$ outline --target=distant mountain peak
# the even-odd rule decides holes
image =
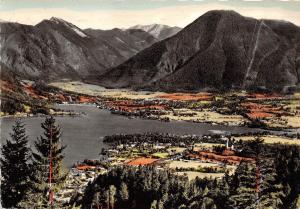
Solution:
[[[83,38],[89,37],[84,33],[85,32],[73,24],[64,20],[60,18],[55,17],[51,17],[50,20],[50,21],[55,23],[57,24],[61,24],[65,26],[73,31],[78,35]]]
[[[68,22],[60,18],[56,17],[51,17],[49,20],[58,24],[59,23],[67,23],[68,25]]]
[[[154,24],[145,25],[141,25],[139,24],[131,27],[128,29],[138,29],[143,30],[148,33],[160,40],[162,40],[169,37],[174,35],[182,29],[178,27],[172,27],[167,25],[159,24],[154,23]]]
[[[139,24],[131,27],[131,28],[142,29],[146,29],[161,28],[170,28],[172,27],[167,25],[154,23],[152,24],[143,25]]]

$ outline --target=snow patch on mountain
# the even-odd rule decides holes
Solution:
[[[128,28],[131,29],[139,29],[149,33],[150,34],[155,37],[161,40],[169,37],[174,35],[182,29],[178,27],[171,27],[167,25],[157,24],[151,24],[149,25],[136,25],[132,27]]]
[[[79,36],[83,37],[87,37],[87,35],[85,34],[77,28],[74,27],[72,28],[74,32],[75,31]]]
[[[163,25],[159,25],[155,24],[157,25],[152,25],[152,27],[150,27],[148,32],[156,37],[158,37],[162,31],[163,30],[167,28],[171,28],[168,26]]]
[[[123,40],[118,37],[115,37],[116,40],[122,43],[126,44]]]
[[[140,29],[145,31],[156,37],[158,37],[162,30],[166,28],[170,28],[169,26],[156,24],[152,24],[148,25],[137,25],[129,28],[132,29]]]
[[[89,37],[86,34],[74,25],[70,23],[65,21],[65,20],[58,18],[54,17],[53,16],[50,20],[56,23],[56,24],[60,24],[60,23],[64,24],[64,25],[72,30],[78,35],[81,37],[86,38],[84,37]]]

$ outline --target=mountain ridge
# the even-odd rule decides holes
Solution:
[[[59,18],[52,17],[48,20],[43,20],[35,25],[26,25],[18,23],[4,22],[0,22],[2,43],[1,48],[1,63],[13,71],[16,71],[21,77],[33,79],[44,79],[53,80],[60,78],[82,79],[96,75],[102,74],[107,68],[118,65],[141,50],[158,41],[155,37],[141,30],[122,30],[118,29],[108,30],[97,30],[91,29],[87,30],[83,30],[71,23]],[[120,41],[112,41],[114,39]]]
[[[258,88],[264,88],[272,90],[279,90],[289,86],[294,86],[299,85],[300,63],[300,28],[293,24],[281,21],[271,20],[258,20],[254,18],[245,17],[233,11],[219,10],[214,10],[206,13],[198,18],[175,35],[165,40],[154,44],[150,47],[140,52],[122,64],[107,71],[104,75],[99,78],[100,84],[111,88],[131,88],[170,91],[184,91],[197,90],[205,88],[223,88],[228,89],[237,88],[241,89]],[[270,72],[275,76],[268,76]]]

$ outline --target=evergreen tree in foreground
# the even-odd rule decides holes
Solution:
[[[233,189],[233,194],[229,197],[228,202],[228,208],[233,209],[255,209],[256,207],[255,203],[256,201],[256,190],[255,192],[256,184],[256,169],[255,165],[250,163],[242,162],[237,168],[232,180],[236,185],[232,185]]]
[[[33,179],[34,185],[33,189],[33,193],[40,194],[41,198],[41,205],[48,205],[50,186],[49,182],[50,180],[50,169],[51,171],[51,184],[52,186],[51,191],[55,192],[60,188],[66,179],[67,175],[63,168],[62,161],[64,157],[63,152],[66,146],[62,146],[60,140],[61,134],[60,127],[55,124],[55,119],[51,116],[52,117],[47,117],[41,126],[44,130],[44,135],[37,139],[35,143],[35,147],[37,151],[33,153],[33,164],[35,171],[35,175]],[[49,168],[51,164],[52,169]]]
[[[261,182],[259,188],[258,204],[258,208],[281,208],[283,205],[283,200],[285,196],[283,189],[283,185],[277,180],[277,174],[276,172],[274,160],[270,158],[265,158],[259,162],[260,164],[261,174]]]
[[[12,129],[12,133],[10,134],[11,140],[7,140],[5,146],[4,144],[1,150],[2,154],[1,159],[1,165],[2,177],[3,177],[1,185],[1,194],[3,207],[11,208],[12,207],[16,207],[19,202],[26,196],[28,190],[31,186],[30,179],[31,171],[29,162],[30,158],[30,149],[28,146],[28,137],[25,132],[24,124],[18,119]]]

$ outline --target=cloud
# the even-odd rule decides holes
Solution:
[[[110,29],[115,27],[126,28],[138,24],[148,24],[157,23],[183,27],[190,23],[207,11],[215,9],[235,10],[243,15],[257,18],[276,19],[290,21],[300,26],[300,12],[274,7],[263,8],[259,7],[254,7],[248,8],[244,7],[226,6],[217,3],[215,4],[194,5],[176,6],[145,10],[116,10],[82,11],[77,11],[65,9],[56,9],[52,8],[44,9],[40,8],[32,9],[20,9],[8,11],[1,11],[0,18],[7,21],[18,22],[20,23],[34,25],[44,19],[48,19],[53,16],[61,18],[71,22],[81,28],[89,28]]]

